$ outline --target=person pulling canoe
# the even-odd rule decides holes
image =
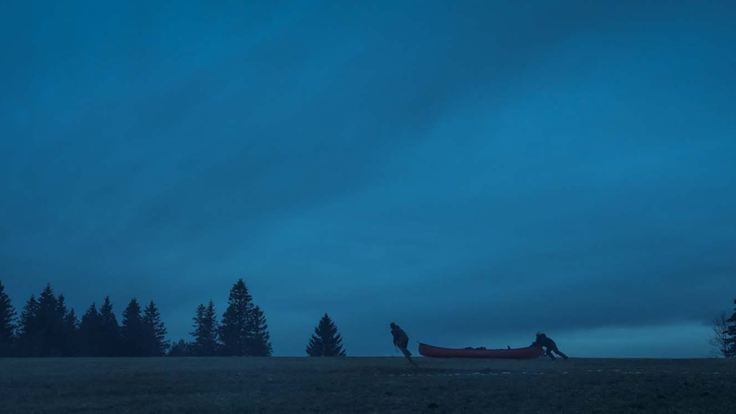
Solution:
[[[554,340],[550,338],[543,333],[537,333],[535,342],[531,345],[542,347],[546,355],[553,360],[557,358],[553,355],[556,354],[567,360],[568,356],[560,351],[557,346]]]
[[[391,332],[393,339],[393,343],[402,353],[413,366],[417,366],[411,358],[411,353],[408,349],[409,338],[405,331],[399,327],[396,323],[392,322],[390,324]]]

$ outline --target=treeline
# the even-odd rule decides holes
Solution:
[[[180,341],[171,346],[166,339],[166,328],[156,305],[152,300],[144,308],[136,299],[132,299],[122,313],[122,319],[119,323],[109,297],[104,299],[99,309],[94,303],[89,307],[80,319],[73,309],[67,308],[64,295],[57,295],[49,284],[38,296],[31,295],[18,316],[3,285],[0,281],[0,356],[45,357],[67,357],[71,356],[112,357],[120,356],[141,357],[170,355],[227,356],[271,356],[272,350],[265,314],[254,302],[243,280],[239,280],[231,289],[227,308],[219,325],[213,303],[199,306],[196,312],[193,335],[194,341],[190,343]]]
[[[1,281],[0,284],[0,356],[46,357],[93,356],[163,356],[167,350],[166,330],[157,306],[152,301],[143,309],[136,299],[132,299],[124,311],[121,325],[113,311],[113,306],[109,298],[105,298],[99,311],[95,303],[91,305],[79,320],[73,309],[68,309],[63,295],[57,295],[49,284],[37,295],[32,295],[26,302],[18,318]]]

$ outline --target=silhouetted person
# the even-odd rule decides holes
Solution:
[[[535,342],[531,345],[541,346],[545,352],[547,356],[554,360],[555,358],[554,354],[560,356],[565,359],[568,359],[567,355],[566,355],[559,350],[556,344],[552,339],[548,337],[543,333],[537,333]]]
[[[411,353],[408,349],[409,338],[405,331],[396,324],[393,321],[390,325],[391,329],[391,333],[393,337],[393,343],[404,355],[412,365],[416,366],[416,365],[411,358]]]

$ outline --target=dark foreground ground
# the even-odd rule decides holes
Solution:
[[[565,413],[653,412],[670,413],[736,413],[736,363],[722,360],[622,360],[601,359],[510,361],[471,360],[418,360],[420,369],[412,369],[400,358],[354,358],[332,359],[282,358],[241,358],[183,359],[0,359],[0,413],[61,413],[65,412],[114,413],[324,412],[345,413],[358,412],[371,413],[398,412]]]

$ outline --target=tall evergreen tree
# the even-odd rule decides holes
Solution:
[[[220,332],[223,354],[229,356],[267,356],[271,354],[269,338],[265,317],[262,311],[253,304],[251,296],[243,280],[239,279],[231,289],[228,301],[228,306],[223,316]]]
[[[145,354],[148,356],[161,356],[165,355],[168,348],[168,343],[166,340],[167,331],[165,325],[161,319],[160,313],[157,307],[153,301],[151,301],[144,311],[143,318],[143,324],[145,336],[146,350]]]
[[[39,309],[39,304],[34,294],[25,303],[21,314],[18,328],[19,332],[17,344],[18,346],[18,354],[22,356],[35,356],[40,355],[40,340],[39,342],[40,330],[38,321]]]
[[[1,280],[0,282],[0,357],[8,356],[11,354],[13,342],[15,338],[15,319],[16,313],[9,297],[5,292],[5,288]]]
[[[84,314],[79,325],[79,354],[85,356],[98,357],[104,355],[104,352],[102,344],[102,332],[100,316],[95,304],[93,303]]]
[[[249,330],[249,316],[253,311],[253,307],[252,298],[243,280],[239,279],[232,288],[229,295],[228,306],[222,318],[222,324],[220,328],[220,338],[222,342],[222,350],[224,355],[229,356],[245,356],[250,355],[248,350]]]
[[[730,318],[727,320],[726,341],[726,352],[723,353],[726,358],[736,358],[736,306],[734,308],[734,312]],[[734,301],[734,305],[736,305],[736,299]]]
[[[41,350],[39,356],[61,356],[62,338],[63,316],[66,310],[63,298],[60,302],[55,295],[53,290],[49,283],[44,289],[39,296],[39,306],[38,321],[40,329],[39,346]]]
[[[79,354],[78,343],[78,322],[75,311],[66,307],[65,303],[65,299],[63,295],[59,295],[57,302],[57,314],[55,317],[55,325],[61,324],[55,328],[59,349],[62,356],[75,356]]]
[[[249,343],[250,355],[257,356],[272,356],[272,346],[270,342],[270,336],[265,315],[259,306],[255,305],[250,318],[250,324],[249,328],[250,332],[250,339]]]
[[[122,323],[120,331],[121,337],[121,354],[125,356],[138,357],[146,355],[147,340],[141,312],[141,308],[136,299],[132,299],[124,311]]]
[[[121,345],[120,328],[113,310],[113,306],[109,297],[106,297],[100,310],[99,315],[99,345],[101,356],[105,356],[107,357],[120,355],[121,351]]]
[[[199,356],[215,356],[218,352],[218,324],[214,304],[211,300],[207,306],[201,304],[197,309],[193,326],[194,330],[191,334],[194,338],[194,343],[191,345],[193,354]]]
[[[345,351],[342,344],[342,339],[335,324],[326,313],[320,320],[310,340],[306,349],[307,354],[312,357],[341,357],[346,355]]]

